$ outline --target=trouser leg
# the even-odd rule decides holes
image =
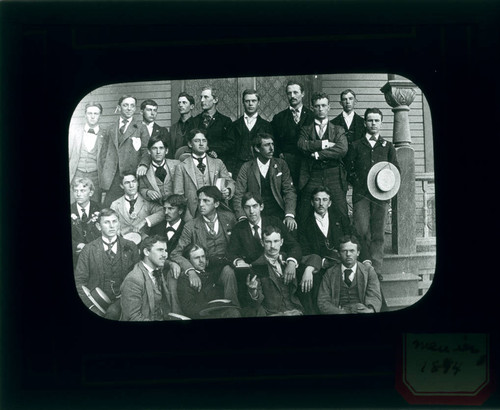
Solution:
[[[236,306],[240,306],[238,298],[238,288],[235,275],[233,268],[228,265],[226,265],[223,269],[220,275],[218,282],[224,289],[224,298],[231,300]]]
[[[370,201],[365,198],[360,200],[353,203],[353,212],[354,226],[358,236],[361,246],[361,250],[359,258],[361,262],[367,259],[371,260],[370,247],[371,238],[370,219]]]
[[[164,276],[166,276],[166,286],[168,293],[168,297],[170,304],[171,312],[178,314],[183,314],[181,309],[177,291],[178,280],[174,278],[170,272]]]

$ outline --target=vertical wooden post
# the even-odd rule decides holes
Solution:
[[[393,251],[397,254],[411,254],[416,252],[416,215],[415,192],[415,166],[414,151],[411,145],[411,137],[408,113],[410,109],[409,107],[415,98],[415,86],[411,81],[399,80],[389,80],[381,89],[387,103],[391,106],[394,113],[393,142],[396,148],[401,174],[401,186],[399,191],[392,201],[392,243]]]

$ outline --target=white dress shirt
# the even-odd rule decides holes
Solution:
[[[350,129],[353,119],[354,115],[354,111],[352,111],[348,114],[344,111],[342,111],[342,114],[348,128],[349,129]]]
[[[367,133],[365,136],[368,142],[371,145],[372,149],[375,145],[379,137],[379,134],[378,134],[374,136],[376,139],[377,140],[373,141],[369,139],[373,136]]]
[[[327,211],[324,216],[319,215],[318,213],[314,212],[314,215],[316,222],[317,225],[325,237],[327,237],[328,233],[329,225],[329,215]]]
[[[270,165],[270,160],[265,164],[261,162],[259,158],[257,158],[257,164],[259,168],[260,174],[265,178],[268,172]]]
[[[113,241],[115,242],[111,248],[112,252],[116,254],[117,252],[117,236],[116,236],[110,240],[102,236],[102,241],[105,243],[109,244],[113,242]],[[107,250],[107,245],[103,244],[103,247],[106,252]]]
[[[216,216],[214,221],[214,230],[215,234],[218,234],[219,230],[219,224],[218,217]],[[203,216],[203,219],[205,223],[207,230],[210,231],[210,226],[209,228],[208,222],[212,222],[207,217]]]
[[[177,231],[180,225],[182,220],[180,218],[175,224],[171,225],[169,224],[171,223],[167,223],[166,228],[171,227],[176,231]],[[175,232],[169,231],[168,233],[167,231],[167,237],[169,241],[173,236],[174,236]]]
[[[351,269],[352,271],[348,278],[352,282],[354,279],[357,269],[357,264],[356,264],[351,268],[349,268],[345,267],[343,264],[341,265],[342,279],[344,279],[344,271],[347,269]]]
[[[258,115],[257,111],[254,115],[250,116],[248,116],[245,112],[244,117],[244,119],[246,126],[250,132],[255,125]]]
[[[89,153],[93,149],[97,140],[97,135],[99,131],[99,125],[97,125],[93,128],[95,132],[95,135],[94,133],[90,133],[87,131],[91,128],[86,123],[84,127],[83,143]]]
[[[79,204],[76,204],[78,215],[79,213],[80,220],[82,217],[82,209],[84,210],[88,218],[90,218],[91,217],[90,212],[90,201],[89,201],[86,206],[82,208]]]

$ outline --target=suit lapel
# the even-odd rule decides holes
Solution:
[[[148,299],[148,302],[150,310],[150,314],[153,315],[154,313],[154,291],[153,287],[154,285],[148,273],[142,263],[139,263],[140,268],[144,278],[146,291]]]
[[[215,185],[216,180],[215,175],[217,170],[217,166],[215,161],[212,157],[206,156],[207,162],[207,170],[209,178],[209,184],[211,185]]]
[[[120,144],[119,143],[120,146],[135,133],[135,129],[137,128],[137,124],[135,123],[133,119],[131,119],[130,123],[127,128]],[[118,130],[118,135],[119,133],[119,128]],[[120,138],[117,139],[120,140]]]
[[[197,186],[194,165],[192,157],[190,156],[183,162],[186,172],[192,180],[193,183],[196,188]]]
[[[260,190],[261,188],[261,183],[259,167],[257,161],[257,159],[256,159],[254,160],[253,161],[251,167],[255,178],[259,187]]]
[[[156,181],[155,172],[153,165],[151,165],[148,170],[146,176],[151,185],[154,190],[158,192],[160,191]]]
[[[144,199],[139,195],[138,195],[134,208],[135,213],[138,215],[140,215],[143,207],[145,207],[146,203]],[[147,215],[147,212],[146,213]]]

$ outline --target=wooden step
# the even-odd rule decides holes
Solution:
[[[409,273],[395,273],[393,274],[387,274],[383,275],[383,280],[381,283],[381,287],[385,298],[392,298],[411,297],[419,295],[419,286],[420,276]]]
[[[415,275],[419,275],[424,273],[427,274],[435,271],[436,263],[436,252],[420,252],[418,253],[401,255],[391,254],[385,254],[382,269],[383,278],[391,274],[411,273]]]
[[[417,302],[421,299],[421,296],[408,296],[404,297],[398,297],[386,298],[386,302],[388,307],[388,310],[391,311],[403,309],[412,305]]]

